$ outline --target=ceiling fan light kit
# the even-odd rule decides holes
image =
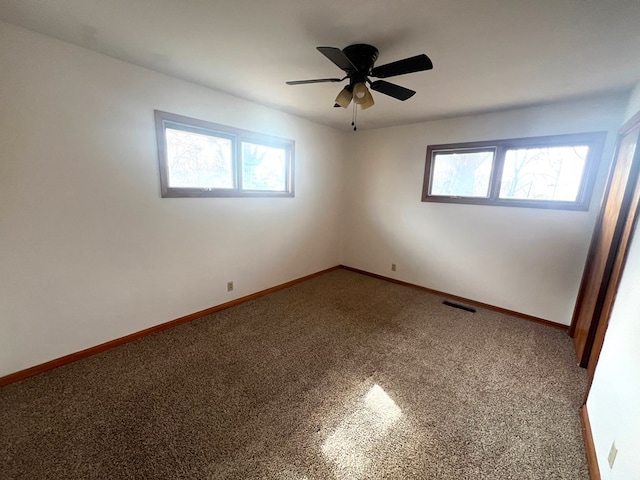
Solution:
[[[352,88],[349,84],[343,88],[335,99],[335,103],[339,106],[346,109],[351,102],[353,94],[352,92]]]
[[[380,78],[385,78],[432,69],[433,65],[430,59],[424,54],[419,55],[376,67],[374,65],[379,53],[376,47],[366,44],[353,44],[342,49],[322,46],[316,48],[337,66],[345,72],[346,76],[342,78],[328,78],[305,80],[287,81],[287,85],[294,85],[333,82],[340,82],[348,78],[349,82],[339,93],[335,100],[335,105],[346,109],[353,99],[355,109],[357,104],[363,110],[375,105],[374,99],[367,85],[373,90],[405,102],[417,92],[383,80],[370,81],[369,77]],[[355,119],[353,125],[355,131]]]
[[[368,92],[366,85],[362,82],[355,84],[353,90],[354,102],[358,104],[361,104],[365,102],[365,98]]]

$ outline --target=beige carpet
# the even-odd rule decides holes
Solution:
[[[483,310],[473,314],[442,305],[441,298],[341,269],[295,286],[27,380],[0,389],[0,476],[4,479],[381,479],[587,479],[587,473],[577,411],[586,387],[586,373],[575,366],[571,342],[563,331]]]

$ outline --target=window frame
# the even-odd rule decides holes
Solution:
[[[161,193],[162,198],[234,197],[294,197],[294,162],[295,142],[292,140],[259,133],[162,111],[154,110],[155,119]],[[169,186],[169,174],[166,143],[166,131],[167,127],[179,130],[222,138],[231,140],[232,145],[231,152],[232,160],[233,188],[208,188],[174,187]],[[242,143],[251,143],[267,147],[285,150],[285,190],[279,191],[242,189],[243,166],[242,151]]]
[[[427,145],[422,197],[422,202],[450,203],[535,208],[588,211],[607,132],[589,132],[585,133],[533,137],[447,144]],[[576,201],[521,199],[499,198],[506,151],[515,148],[538,148],[567,146],[586,145],[589,149]],[[440,152],[452,152],[470,150],[495,149],[495,156],[489,182],[489,197],[470,197],[439,195],[430,195],[432,169],[434,154]]]

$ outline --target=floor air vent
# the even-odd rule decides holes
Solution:
[[[476,311],[475,309],[469,306],[464,305],[451,302],[447,300],[446,300],[442,302],[443,304],[451,307],[463,310],[468,312],[475,313]]]

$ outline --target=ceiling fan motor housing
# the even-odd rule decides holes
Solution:
[[[346,47],[342,50],[345,55],[351,62],[355,66],[357,70],[352,72],[348,72],[351,86],[352,86],[358,83],[364,83],[371,71],[379,53],[377,48],[371,45],[365,44],[355,44]]]

